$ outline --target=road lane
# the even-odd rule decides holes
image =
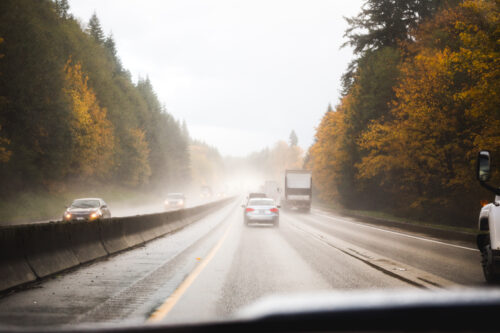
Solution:
[[[237,209],[237,203],[233,203],[217,211],[177,232],[162,237],[137,248],[121,253],[65,273],[60,274],[36,284],[31,285],[28,289],[12,293],[0,298],[0,323],[26,326],[54,325],[96,322],[143,322],[153,308],[157,306],[164,298],[170,294],[198,262],[197,258],[202,257],[218,238],[222,225],[230,213]]]
[[[216,256],[185,293],[177,304],[165,317],[164,322],[171,323],[202,321],[218,318],[229,318],[240,309],[258,299],[269,295],[332,290],[343,290],[389,288],[410,288],[409,284],[390,277],[339,251],[299,232],[290,226],[290,216],[281,216],[279,229],[264,225],[244,227],[241,216],[235,216],[233,229]]]
[[[322,231],[340,238],[347,242],[357,245],[400,262],[410,264],[415,267],[460,284],[469,285],[486,285],[480,267],[480,253],[474,249],[465,247],[462,243],[457,243],[458,247],[451,246],[445,243],[455,244],[446,241],[436,242],[427,241],[418,235],[411,233],[406,234],[419,237],[408,237],[401,233],[387,232],[353,219],[346,218],[330,213],[314,211],[310,214],[292,214],[296,221],[306,224]]]
[[[282,212],[280,228],[261,226],[244,227],[242,219],[242,210],[236,202],[175,233],[151,242],[143,246],[48,279],[29,288],[0,298],[0,324],[26,325],[76,324],[92,322],[143,323],[179,289],[175,305],[159,319],[168,323],[201,321],[228,318],[243,307],[262,297],[277,294],[329,290],[399,289],[416,287],[372,265],[345,250],[354,250],[366,257],[386,256],[395,266],[413,265],[433,276],[446,278],[459,284],[484,284],[476,252],[362,226],[328,213],[297,214]]]

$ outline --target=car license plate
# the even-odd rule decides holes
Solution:
[[[261,214],[261,215],[266,213],[266,211],[264,210],[259,210],[259,214]]]
[[[77,220],[84,220],[84,218],[82,217],[77,217]]]

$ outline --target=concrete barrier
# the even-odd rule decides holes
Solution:
[[[67,223],[67,228],[70,239],[71,249],[78,260],[81,264],[109,255],[102,244],[99,221],[94,221],[90,222],[84,221],[79,221],[77,222]]]
[[[0,229],[0,290],[5,290],[13,287],[19,285],[36,280],[36,276],[35,274],[28,264],[24,254],[24,249],[21,236],[20,235],[19,228],[13,227],[8,227]]]
[[[0,292],[62,271],[99,258],[140,245],[146,242],[177,230],[201,218],[208,213],[229,203],[233,198],[229,198],[207,204],[177,211],[146,215],[108,219],[92,222],[54,222],[35,224],[4,227],[0,227]]]
[[[67,223],[50,222],[50,223],[27,225],[23,225],[21,230],[26,257],[29,264],[37,276],[41,278],[81,264],[72,250]]]
[[[127,241],[125,233],[125,229],[123,221],[120,219],[107,219],[105,220],[99,221],[101,236],[101,240],[106,251],[111,254],[124,250],[132,246]]]

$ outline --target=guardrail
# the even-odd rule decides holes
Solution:
[[[231,197],[202,205],[181,210],[154,214],[114,218],[94,221],[60,222],[52,222],[35,224],[0,227],[0,292],[31,282],[62,271],[145,243],[151,240],[182,228],[199,219],[206,214],[229,203],[235,198]]]

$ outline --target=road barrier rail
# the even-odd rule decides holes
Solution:
[[[103,257],[141,245],[149,241],[180,229],[200,219],[208,213],[224,206],[235,198],[231,197],[198,206],[175,211],[153,214],[114,218],[92,221],[65,222],[61,221],[0,227],[0,293],[11,289]]]

